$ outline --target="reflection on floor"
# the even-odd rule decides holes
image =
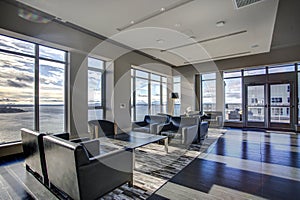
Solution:
[[[152,144],[137,149],[135,158],[136,160],[136,167],[134,171],[134,187],[130,188],[125,184],[101,198],[102,199],[146,199],[155,191],[186,166],[195,158],[208,150],[226,130],[220,129],[210,129],[208,138],[200,145],[193,145],[188,149],[170,145],[168,154],[164,150],[164,145]],[[0,163],[0,199],[53,199],[64,198],[61,196],[56,196],[40,183],[29,173],[25,171],[25,167],[23,165],[24,161],[22,159],[18,159],[13,162]]]
[[[148,199],[296,199],[300,199],[300,142],[299,135],[294,133],[262,132],[234,130],[228,130],[226,134],[220,138],[214,148],[208,154],[202,154],[169,181]]]

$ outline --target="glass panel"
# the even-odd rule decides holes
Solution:
[[[23,41],[18,39],[16,39],[2,35],[0,35],[0,48],[4,50],[7,50],[15,52],[22,53],[30,55],[34,55],[35,53],[35,44],[28,42]]]
[[[277,84],[275,85],[271,85],[270,87],[270,91],[271,117],[271,122],[284,123],[290,123],[290,84]]]
[[[264,96],[264,86],[262,85],[258,85],[260,86],[248,86],[247,88],[248,98],[247,96],[248,112],[248,121],[263,122],[264,122],[264,103],[265,105]]]
[[[160,78],[161,76],[153,74],[151,74],[151,80],[160,81]]]
[[[225,79],[225,114],[226,112],[225,117],[226,120],[235,121],[242,121],[242,79],[240,78],[232,78],[230,79]]]
[[[39,82],[40,86],[39,90],[40,98],[39,100],[40,104],[40,132],[50,132],[54,133],[59,132],[63,132],[64,130],[64,79],[65,75],[64,73],[65,69],[65,65],[60,63],[46,61],[40,60],[40,78]]]
[[[64,51],[52,48],[43,46],[39,46],[39,57],[44,58],[60,61],[65,61],[65,58],[66,52]]]
[[[165,83],[167,82],[167,78],[166,77],[162,77],[162,82],[166,82]]]
[[[97,59],[89,57],[88,58],[88,67],[90,67],[98,69],[104,69],[104,61]]]
[[[94,120],[98,120],[103,119],[103,109],[89,109],[88,112],[88,121]]]
[[[264,107],[253,107],[249,106],[248,109],[248,121],[257,122],[264,122]]]
[[[234,72],[224,72],[223,77],[224,75],[224,78],[238,77],[242,75],[241,72],[242,71],[236,71]]]
[[[138,77],[147,78],[148,80],[149,76],[149,73],[138,70],[136,70],[136,76]]]
[[[102,106],[102,72],[90,70],[88,70],[88,106],[91,107]]]
[[[173,83],[180,83],[181,81],[181,77],[180,76],[176,76],[174,77],[173,78]]]
[[[260,68],[262,69],[257,69],[245,70],[244,72],[244,76],[246,76],[259,75],[266,74],[266,69],[264,68]]]
[[[248,106],[264,106],[265,102],[264,101],[264,86],[262,85],[258,86],[248,86]]]
[[[149,81],[144,79],[136,78],[136,120],[139,121],[144,119],[144,116],[148,114],[148,104],[149,106],[148,97],[148,87]]]
[[[161,112],[160,109],[161,108],[160,97],[161,93],[160,88],[160,83],[158,82],[151,82],[151,114],[156,114]]]
[[[268,70],[268,72],[269,74],[276,73],[290,72],[295,71],[295,66],[293,65],[285,65],[287,66],[274,67],[270,67]]]
[[[216,109],[216,80],[211,80],[209,81],[202,81],[202,110],[205,111],[215,111]]]
[[[202,80],[207,80],[216,79],[216,73],[209,73],[207,74],[202,74],[201,76]]]
[[[0,71],[1,69],[0,78],[0,130],[0,144],[10,142],[19,141],[21,140],[20,129],[23,128],[34,129],[34,59],[26,57],[9,54],[0,53]]]

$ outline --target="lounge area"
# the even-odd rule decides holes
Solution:
[[[177,0],[151,1],[147,0],[101,1],[75,1],[1,0],[0,5],[0,120],[0,199],[48,199],[73,200],[116,199],[128,200],[136,199],[300,199],[300,141],[299,137],[300,117],[300,22],[297,14],[300,3],[296,0],[257,0],[253,1],[235,0]]]

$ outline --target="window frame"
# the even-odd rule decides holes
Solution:
[[[101,74],[101,106],[89,106],[88,104],[88,111],[91,110],[102,110],[102,119],[106,119],[106,91],[105,93],[106,85],[106,72],[105,68],[106,64],[106,61],[103,60],[93,56],[88,56],[87,60],[88,59],[90,58],[94,59],[99,60],[103,62],[103,67],[102,69],[88,66],[88,74],[89,72],[89,71],[98,72],[102,73]],[[89,122],[89,119],[88,120]]]
[[[152,87],[152,83],[158,83],[160,86],[160,101],[159,99],[160,105],[159,103],[161,113],[163,110],[163,106],[169,107],[168,106],[168,100],[166,105],[163,104],[163,95],[164,97],[163,90],[163,84],[167,84],[168,83],[164,81],[164,77],[166,81],[168,77],[157,73],[144,70],[135,68],[136,67],[132,67],[130,71],[131,71],[131,83],[132,81],[131,91],[130,108],[131,119],[132,121],[136,121],[137,120],[136,103],[136,79],[141,79],[147,81],[148,81],[148,88],[147,86],[148,92],[148,110],[147,114],[152,113],[152,100],[151,96],[152,92],[151,91]],[[137,76],[137,72],[147,73],[147,77]],[[156,80],[151,78],[151,75],[158,76],[160,80]],[[166,93],[166,98],[168,98],[168,96]]]
[[[64,99],[63,103],[64,107],[64,120],[63,131],[68,133],[68,124],[69,120],[68,115],[68,105],[69,99],[68,95],[69,81],[68,73],[69,69],[68,62],[69,64],[69,52],[65,50],[56,48],[46,44],[41,44],[27,40],[22,39],[1,33],[0,36],[8,37],[9,38],[20,41],[29,43],[34,45],[34,51],[33,55],[15,51],[3,49],[0,45],[0,53],[4,53],[9,54],[13,56],[20,56],[34,59],[33,68],[33,76],[34,80],[33,85],[33,99],[34,97],[33,104],[34,107],[33,112],[33,131],[40,131],[40,97],[40,60],[63,64],[64,66]],[[57,60],[48,58],[40,57],[39,48],[41,46],[65,52],[64,61]],[[14,140],[16,141],[11,141],[0,144],[0,147],[4,145],[18,143],[22,140]]]

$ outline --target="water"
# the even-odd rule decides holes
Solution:
[[[10,142],[20,141],[21,139],[20,128],[27,128],[33,131],[34,127],[34,106],[13,106],[13,108],[18,108],[26,111],[27,112],[15,113],[0,113],[0,144]],[[40,106],[40,132],[51,132],[55,133],[64,131],[64,105],[52,105],[50,106]]]

